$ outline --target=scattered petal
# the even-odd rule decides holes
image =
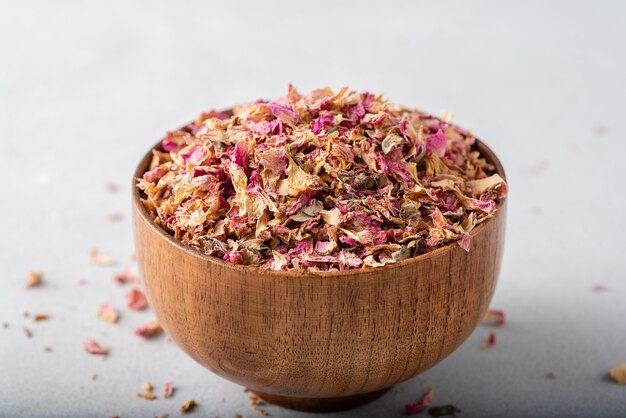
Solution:
[[[551,370],[546,373],[548,374],[546,374],[549,379],[556,379],[557,375],[556,371],[552,370]]]
[[[406,404],[405,407],[405,411],[407,415],[411,415],[419,413],[427,409],[431,406],[433,392],[430,387],[426,392],[418,401]]]
[[[31,338],[33,337],[33,333],[32,332],[28,327],[24,326],[23,329],[24,333],[26,334],[27,338]]]
[[[104,303],[100,308],[98,312],[98,317],[103,320],[111,323],[115,323],[118,321],[119,317],[119,313],[108,303]]]
[[[621,384],[626,384],[626,363],[622,363],[610,369],[610,376],[616,383]]]
[[[91,250],[90,255],[90,259],[93,264],[101,266],[110,266],[115,264],[116,263],[114,259],[101,253],[96,249],[95,248]]]
[[[36,314],[35,316],[34,314],[33,320],[37,322],[44,321],[48,320],[49,319],[49,315],[43,314]]]
[[[41,285],[42,281],[42,275],[40,272],[36,271],[30,271],[26,279],[26,284],[27,288],[37,287]]]
[[[196,404],[194,400],[192,399],[191,399],[187,401],[179,407],[179,411],[184,414],[185,413],[187,413],[191,411],[195,408]]]
[[[138,327],[134,331],[136,335],[146,338],[151,338],[158,335],[163,331],[160,325],[157,321],[152,320],[145,324]]]
[[[124,214],[120,212],[115,212],[117,213],[112,213],[108,215],[107,216],[107,220],[111,222],[115,222],[123,220]]]
[[[485,314],[481,322],[481,323],[486,325],[501,326],[506,323],[506,317],[504,311],[500,310],[488,310]]]
[[[595,292],[600,293],[598,292],[603,292],[607,290],[605,285],[597,283],[592,286],[592,291]]]
[[[168,398],[172,396],[173,396],[175,388],[173,382],[171,381],[166,381],[164,387],[164,398]]]
[[[496,341],[496,337],[495,333],[491,332],[490,332],[486,341],[481,344],[481,348],[484,349],[489,349],[493,347],[495,345]]]
[[[130,308],[134,310],[144,310],[148,305],[145,296],[141,290],[137,288],[133,288],[127,292],[125,296],[127,305]]]
[[[123,284],[132,283],[137,281],[137,275],[133,269],[129,268],[115,274],[114,277],[114,281],[119,284]]]
[[[107,355],[109,352],[109,348],[105,346],[103,346],[96,342],[94,339],[89,338],[85,341],[84,346],[84,348],[86,352],[94,355]]]

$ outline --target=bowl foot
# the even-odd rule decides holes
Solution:
[[[310,412],[330,412],[351,409],[368,403],[377,399],[387,392],[391,388],[387,388],[373,392],[342,397],[324,398],[307,398],[283,396],[254,391],[253,392],[268,403],[294,410]]]

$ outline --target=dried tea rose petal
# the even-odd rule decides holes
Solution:
[[[190,412],[195,408],[196,404],[196,402],[192,399],[187,401],[179,407],[179,412],[183,413],[184,414]]]
[[[174,385],[175,384],[171,381],[166,381],[164,385],[164,395],[163,393],[164,398],[168,398],[172,396],[173,396],[175,388]]]
[[[111,323],[115,323],[118,321],[119,317],[119,313],[114,309],[112,307],[109,303],[104,303],[100,308],[98,312],[98,317],[103,320]]]
[[[157,321],[152,320],[145,324],[138,327],[134,331],[136,335],[146,338],[151,338],[158,335],[163,331],[160,325]]]
[[[133,288],[127,292],[125,296],[126,302],[128,307],[134,310],[144,310],[148,306],[146,297],[141,290],[137,288]]]
[[[35,271],[30,271],[26,279],[26,284],[27,288],[37,287],[41,285],[42,281],[42,276],[41,272]]]
[[[482,320],[481,323],[486,325],[501,326],[506,323],[506,316],[503,310],[488,310]]]
[[[120,212],[115,212],[117,213],[112,213],[108,215],[107,216],[107,220],[111,222],[117,222],[122,220],[124,216],[124,214]]]
[[[33,336],[33,334],[31,330],[25,326],[24,325],[23,330],[27,338],[32,338]]]
[[[610,369],[610,373],[609,371],[610,376],[616,383],[621,384],[626,384],[626,363],[622,363]]]
[[[457,417],[461,412],[461,410],[457,408],[452,405],[448,404],[448,405],[437,406],[433,407],[428,410],[429,415],[434,417],[451,416]]]
[[[90,255],[90,259],[93,264],[101,266],[110,266],[115,264],[116,263],[114,259],[99,252],[99,250],[95,249],[95,248],[91,250]]]
[[[107,355],[109,352],[109,348],[105,346],[103,346],[96,342],[94,339],[89,338],[85,341],[84,346],[84,350],[88,353],[95,355]]]
[[[33,316],[33,320],[37,322],[44,321],[50,319],[49,315],[43,314],[37,314]]]
[[[157,399],[157,397],[154,393],[150,392],[144,392],[142,393],[137,393],[136,396],[147,400],[153,400]]]
[[[481,348],[484,349],[489,349],[493,347],[495,345],[496,341],[496,334],[492,332],[490,332],[486,341],[481,344]]]
[[[602,284],[598,283],[592,286],[592,291],[595,292],[599,293],[600,292],[606,291],[606,286]]]
[[[121,284],[132,283],[137,281],[137,275],[133,269],[132,268],[128,268],[115,274],[113,278],[116,283]]]
[[[405,407],[405,411],[407,415],[411,415],[419,413],[427,409],[431,406],[433,392],[430,387],[426,392],[418,401],[406,404]]]
[[[230,115],[208,112],[184,128],[167,134],[146,170],[136,183],[146,209],[157,225],[178,239],[204,254],[218,257],[233,264],[250,265],[269,270],[299,270],[322,271],[375,267],[398,262],[455,242],[467,252],[471,249],[472,229],[493,216],[508,193],[506,182],[477,150],[474,135],[445,119],[391,104],[381,96],[343,89],[336,93],[326,87],[302,96],[291,86],[285,97],[265,102],[257,101],[236,106]]]

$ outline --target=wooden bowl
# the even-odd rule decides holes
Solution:
[[[506,201],[500,202],[495,216],[472,230],[471,250],[469,254],[454,243],[420,256],[382,267],[320,273],[278,272],[233,264],[200,253],[175,239],[155,224],[141,203],[139,190],[133,185],[133,209],[136,255],[149,302],[165,331],[189,355],[214,373],[251,389],[270,402],[300,410],[337,410],[355,406],[378,396],[393,385],[411,378],[430,368],[450,354],[470,335],[487,310],[497,281],[503,248]],[[477,141],[476,147],[504,178],[504,171],[496,156],[487,146]],[[134,177],[141,177],[152,157],[149,151],[139,164]]]

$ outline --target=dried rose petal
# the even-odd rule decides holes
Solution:
[[[551,379],[555,379],[557,376],[557,375],[556,371],[552,370],[549,370],[551,371],[548,371],[546,375],[547,375],[547,377]]]
[[[606,286],[598,283],[599,284],[594,284],[592,287],[592,291],[595,292],[601,292],[606,291]]]
[[[115,274],[114,277],[114,281],[119,284],[123,284],[130,283],[137,281],[137,276],[134,270],[130,268],[129,268]]]
[[[28,339],[33,337],[33,334],[31,330],[25,326],[24,325],[23,330],[24,332]]]
[[[116,213],[112,213],[108,215],[107,216],[107,220],[111,222],[115,222],[120,221],[123,219],[124,215],[123,213],[117,212]]]
[[[179,412],[183,413],[183,414],[191,411],[195,408],[196,404],[194,400],[192,399],[187,401],[179,407]]]
[[[172,396],[173,396],[175,388],[174,385],[175,384],[171,381],[166,381],[164,385],[164,395],[163,393],[164,398],[168,398]]]
[[[143,175],[137,181],[145,207],[158,225],[178,239],[205,254],[215,256],[234,264],[258,266],[263,269],[327,271],[381,266],[429,252],[438,247],[457,242],[466,252],[471,249],[472,229],[494,215],[508,191],[507,183],[475,149],[476,139],[467,131],[451,123],[447,114],[441,119],[425,113],[392,105],[380,96],[343,89],[336,93],[326,87],[302,96],[291,86],[285,97],[267,102],[257,101],[236,106],[230,115],[207,112],[184,128],[167,134]]]
[[[496,341],[496,337],[495,333],[491,332],[490,332],[486,341],[481,344],[481,348],[483,349],[487,349],[491,348],[495,345]]]
[[[50,318],[49,315],[43,314],[36,314],[35,316],[34,314],[33,320],[37,322],[44,321],[48,320]]]
[[[150,338],[158,335],[162,332],[162,328],[158,322],[153,320],[145,324],[138,327],[134,331],[136,335],[141,336],[145,338]]]
[[[147,392],[149,392],[153,391],[153,386],[152,384],[148,382],[144,382],[142,385],[142,389]]]
[[[42,275],[40,272],[34,271],[30,271],[26,279],[26,284],[27,288],[37,287],[41,285],[42,281]]]
[[[112,307],[109,303],[104,303],[100,308],[98,312],[98,317],[101,319],[111,323],[115,323],[118,321],[119,317],[119,313],[114,309]]]
[[[102,254],[95,248],[91,250],[90,255],[90,259],[93,264],[101,266],[110,266],[116,264],[115,260],[108,256]]]
[[[407,415],[411,415],[416,414],[423,411],[427,409],[431,406],[433,392],[430,387],[426,392],[418,401],[410,403],[405,405],[405,411]]]
[[[153,400],[157,399],[157,397],[154,393],[150,392],[144,392],[142,393],[137,393],[136,396],[147,400]]]
[[[500,310],[488,310],[485,314],[481,322],[481,323],[486,325],[501,326],[506,323],[506,317],[504,311]]]
[[[106,183],[106,188],[108,192],[113,193],[117,192],[118,191],[118,187],[115,183],[111,182],[107,182],[109,183]]]
[[[626,363],[622,363],[610,369],[610,376],[616,383],[621,384],[626,384]]]
[[[145,296],[141,290],[137,288],[133,288],[127,292],[125,296],[127,305],[130,308],[134,310],[141,310],[145,309],[148,305]]]
[[[109,352],[109,348],[105,346],[102,346],[94,340],[90,338],[89,338],[85,341],[84,346],[84,348],[86,352],[94,355],[107,355]]]

